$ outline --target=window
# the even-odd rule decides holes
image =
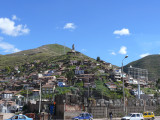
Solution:
[[[86,117],[90,115],[88,114],[85,115]]]
[[[42,89],[42,93],[45,93],[45,91],[46,90]]]
[[[25,116],[21,116],[23,115],[19,116],[19,119],[25,119]]]
[[[151,115],[151,113],[148,113],[148,115]]]
[[[13,119],[18,119],[18,116],[14,116],[14,117],[11,118]]]
[[[140,117],[140,114],[137,114],[137,117]]]
[[[147,115],[147,113],[144,113],[144,115]]]
[[[84,114],[79,115],[82,117],[84,117]]]
[[[132,114],[131,118],[132,117],[136,117],[136,114]]]

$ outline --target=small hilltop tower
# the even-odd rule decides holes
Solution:
[[[67,55],[79,55],[81,53],[76,51],[75,50],[75,45],[73,43],[72,48],[70,52],[67,52]]]

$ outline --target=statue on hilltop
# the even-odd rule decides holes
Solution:
[[[72,52],[75,52],[75,47],[73,43],[72,48]]]

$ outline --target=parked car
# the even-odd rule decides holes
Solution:
[[[131,113],[126,116],[120,119],[123,120],[144,120],[143,114],[141,113]]]
[[[8,119],[4,119],[7,120],[33,120],[33,119],[21,114],[17,115],[15,115]]]
[[[155,116],[153,112],[152,112],[146,111],[148,112],[144,112],[143,115],[143,116],[145,120],[151,120],[149,119],[154,120]]]
[[[74,120],[83,120],[81,119],[89,120],[93,120],[93,115],[89,113],[82,113],[78,116],[71,119]]]

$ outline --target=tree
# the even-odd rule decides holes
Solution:
[[[156,86],[159,90],[160,88],[160,80],[159,78],[156,82]]]
[[[100,61],[100,57],[98,55],[97,59],[98,63]]]
[[[66,76],[68,80],[69,82],[70,80],[70,86],[71,84],[71,80],[72,80],[74,76],[74,72],[72,71],[68,71],[70,72],[67,72]]]
[[[11,72],[11,68],[8,66],[5,67],[5,68],[8,74]]]

